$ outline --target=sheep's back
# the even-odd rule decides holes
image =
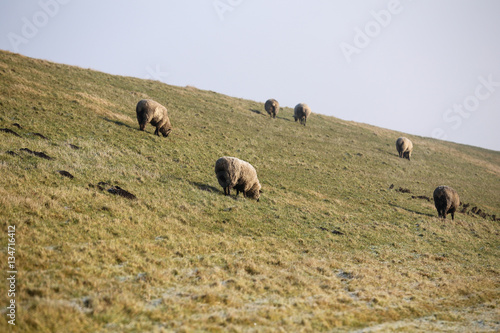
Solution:
[[[265,106],[265,110],[268,112],[270,112],[273,107],[277,112],[279,108],[279,103],[274,99],[270,99],[266,101]]]
[[[139,101],[137,105],[136,110],[137,114],[147,114],[153,117],[151,119],[160,120],[164,118],[168,118],[168,113],[166,107],[155,101],[150,99],[144,99],[140,101]]]
[[[401,137],[397,139],[396,143],[396,147],[398,151],[398,152],[402,152],[411,151],[413,148],[412,142],[407,138],[405,137]]]
[[[300,103],[296,105],[294,109],[294,118],[297,119],[308,118],[312,111],[308,105],[304,103]]]
[[[255,168],[249,163],[245,161],[240,160],[240,172],[239,183],[242,184],[247,184],[244,186],[246,191],[247,190],[251,187],[252,187],[254,183],[258,181],[257,176],[257,174]]]
[[[216,161],[215,168],[215,173],[219,182],[222,187],[234,187],[237,183],[240,176],[240,164],[241,160],[233,157],[229,157],[225,156],[220,158]]]
[[[450,207],[458,208],[460,202],[458,194],[454,189],[448,186],[438,186],[435,190],[433,194],[433,197],[436,204],[446,204],[447,209],[452,208]]]

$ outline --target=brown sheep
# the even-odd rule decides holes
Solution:
[[[278,115],[279,109],[280,107],[278,102],[274,99],[268,99],[265,103],[265,109],[269,115],[273,118],[276,118],[277,113]]]
[[[454,214],[458,208],[460,204],[460,200],[457,192],[452,188],[448,186],[438,186],[434,191],[433,195],[435,206],[438,212],[438,216],[446,220],[446,216],[449,212],[452,216],[452,220],[454,220]]]
[[[156,127],[154,134],[159,136],[160,132],[165,138],[171,133],[172,127],[168,116],[167,109],[162,105],[155,101],[148,99],[143,100],[139,101],[136,107],[136,113],[140,128],[141,131],[144,131],[146,124],[149,123]]]

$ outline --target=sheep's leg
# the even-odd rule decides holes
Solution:
[[[453,221],[454,219],[454,212],[451,213],[452,219]]]

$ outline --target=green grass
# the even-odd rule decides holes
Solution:
[[[415,146],[411,162],[398,158],[394,142],[401,133],[312,113],[305,128],[292,120],[293,109],[284,108],[273,121],[264,111],[263,104],[188,87],[176,87],[153,81],[118,76],[36,60],[0,51],[0,127],[16,131],[20,137],[0,131],[0,223],[2,227],[0,261],[5,276],[7,269],[7,226],[16,225],[17,299],[18,309],[15,329],[8,324],[5,312],[0,318],[0,328],[18,332],[267,331],[348,331],[381,324],[394,331],[418,331],[419,326],[434,331],[477,330],[473,323],[482,320],[484,330],[498,331],[500,227],[490,216],[500,217],[500,152],[409,135]],[[224,196],[212,170],[218,157],[227,155],[240,158],[254,164],[264,191],[259,201]],[[431,196],[435,187],[445,184],[456,188],[462,200],[491,215],[485,219],[475,214],[457,214],[455,220],[439,220],[432,202],[411,196]],[[151,125],[139,132],[134,105],[142,98],[151,98],[167,106],[174,130],[167,139],[154,136]],[[117,185],[137,196],[133,201],[98,189],[99,181]],[[0,306],[8,305],[7,284],[0,284]],[[25,153],[21,147],[45,153],[55,160],[47,160]],[[57,170],[69,171],[75,178],[62,177]],[[397,192],[398,187],[409,189],[411,193]],[[41,132],[47,140],[32,134]]]

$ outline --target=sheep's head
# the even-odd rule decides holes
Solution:
[[[257,182],[255,185],[246,192],[246,196],[257,200],[258,202],[259,200],[259,199],[261,191],[261,185]]]
[[[167,137],[170,133],[172,130],[172,128],[168,126],[164,126],[159,129],[159,133],[160,131],[164,137]]]

